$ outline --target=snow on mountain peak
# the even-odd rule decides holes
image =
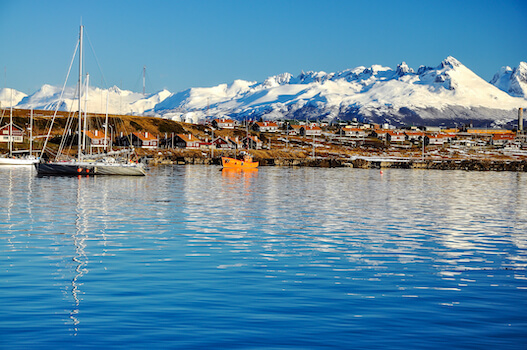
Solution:
[[[396,69],[396,75],[399,77],[401,77],[405,75],[410,73],[414,73],[414,71],[411,67],[410,69],[406,63],[407,62],[403,62],[399,64]]]
[[[506,92],[512,96],[521,97],[527,98],[527,62],[520,62],[517,68],[516,66],[514,69],[508,66],[503,66],[493,77],[490,83],[495,86],[501,90]]]
[[[115,85],[111,87],[107,90],[111,93],[113,93],[120,94],[122,90],[119,87]]]
[[[27,96],[25,93],[9,88],[1,88],[0,91],[0,104],[1,108],[4,108],[14,106],[18,104],[21,100]]]
[[[450,67],[450,68],[454,68],[458,67],[463,66],[457,59],[451,56],[449,56],[444,60],[443,60],[438,68],[438,69]]]
[[[527,83],[527,62],[520,62],[519,66],[513,70],[512,75],[515,78],[520,82]]]
[[[277,75],[267,78],[262,84],[265,88],[269,88],[274,87],[281,85],[287,84],[291,81],[292,75],[289,73],[284,73]]]
[[[302,71],[302,72],[297,78],[301,83],[305,84],[314,83],[312,82],[321,83],[333,77],[333,75],[328,75],[326,72],[322,71],[319,72],[309,71],[306,73]]]

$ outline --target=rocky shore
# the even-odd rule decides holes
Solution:
[[[329,168],[346,167],[366,169],[377,169],[390,168],[413,169],[456,170],[477,171],[506,171],[523,172],[527,171],[527,160],[495,159],[393,159],[383,159],[372,157],[352,157],[348,158],[330,157],[283,158],[260,158],[255,155],[255,160],[259,161],[261,166],[308,167],[322,167]],[[221,155],[211,157],[202,155],[158,155],[152,157],[148,157],[148,163],[153,166],[160,165],[175,165],[194,164],[221,165]]]

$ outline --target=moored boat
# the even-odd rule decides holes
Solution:
[[[31,166],[39,162],[39,158],[33,156],[32,145],[33,139],[32,135],[33,115],[33,110],[31,110],[30,125],[31,136],[30,137],[30,148],[28,151],[28,155],[19,157],[15,156],[15,152],[13,150],[13,142],[18,138],[20,138],[19,142],[23,141],[23,132],[21,128],[17,126],[13,123],[13,110],[12,103],[11,101],[10,114],[10,123],[0,129],[0,134],[2,134],[2,138],[3,140],[7,139],[9,146],[9,153],[5,155],[0,155],[0,165],[19,166]]]
[[[243,155],[243,159],[239,159],[228,157],[222,157],[222,164],[224,168],[243,169],[255,169],[258,167],[259,163],[254,161],[251,155],[247,153]]]
[[[130,162],[129,163],[117,162],[110,158],[109,160],[95,161],[76,161],[76,160],[61,162],[53,162],[47,163],[43,162],[35,164],[36,169],[39,176],[58,176],[93,175],[115,175],[138,176],[142,176],[147,175],[143,164]]]
[[[72,160],[61,160],[62,155],[60,150],[56,155],[54,160],[46,162],[42,161],[35,164],[38,176],[63,176],[86,175],[113,175],[144,176],[146,173],[144,165],[120,158],[113,158],[109,156],[107,136],[108,124],[108,97],[107,100],[107,109],[104,127],[104,141],[105,159],[89,160],[93,156],[85,154],[87,149],[86,144],[86,137],[80,137],[87,134],[86,126],[87,110],[83,120],[82,116],[83,112],[81,104],[82,89],[84,85],[83,78],[82,54],[83,44],[83,26],[81,26],[79,37],[79,64],[78,101],[78,110],[77,114],[78,122],[78,128],[77,137],[78,141],[77,152],[77,157]],[[87,74],[86,81],[86,92],[85,96],[87,102],[88,78]],[[50,133],[49,131],[42,152],[44,153]],[[52,126],[58,109],[58,106],[51,123]],[[81,128],[84,120],[84,130]]]
[[[33,156],[21,157],[22,158],[0,156],[0,165],[24,166],[31,166],[39,162],[39,159]]]

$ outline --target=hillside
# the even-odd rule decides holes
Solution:
[[[153,117],[149,117],[125,115],[109,115],[109,124],[113,128],[109,131],[117,135],[121,133],[127,134],[135,131],[147,132],[162,137],[167,134],[191,133],[199,137],[206,137],[206,134],[201,126]],[[34,110],[33,134],[36,138],[35,143],[35,148],[38,149],[49,129],[54,112],[43,110]],[[30,115],[31,111],[26,109],[13,109],[13,123],[25,129],[28,136],[29,132],[28,129],[30,122]],[[51,134],[51,137],[62,135],[67,124],[69,115],[66,113],[61,113],[57,115]],[[89,120],[88,129],[96,129],[103,130],[103,126],[105,119],[105,115],[101,114],[88,114]],[[0,127],[8,123],[10,111],[6,109],[1,110]],[[27,148],[27,139],[25,144],[16,146],[22,149]],[[72,126],[75,131],[77,122],[74,117]],[[0,143],[0,149],[6,149],[6,144]]]

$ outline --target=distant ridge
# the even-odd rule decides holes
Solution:
[[[502,67],[489,83],[482,79],[453,57],[449,56],[436,67],[420,66],[416,71],[403,62],[394,69],[377,65],[355,68],[333,73],[319,72],[303,72],[295,77],[289,73],[272,76],[261,82],[237,80],[231,83],[210,87],[192,88],[176,93],[163,90],[145,97],[141,94],[112,87],[108,90],[90,87],[88,109],[93,112],[104,113],[106,106],[106,93],[110,93],[109,113],[134,114],[145,114],[191,122],[225,116],[240,120],[247,118],[258,119],[345,120],[356,118],[360,120],[397,125],[419,124],[424,125],[453,125],[470,122],[475,125],[496,126],[513,126],[518,107],[527,107],[527,63],[521,62],[517,68]],[[53,109],[61,92],[55,87],[45,85],[29,97],[23,94],[15,106],[20,108]],[[73,89],[68,88],[60,109],[70,109],[73,103]],[[2,102],[6,93],[0,90]]]

